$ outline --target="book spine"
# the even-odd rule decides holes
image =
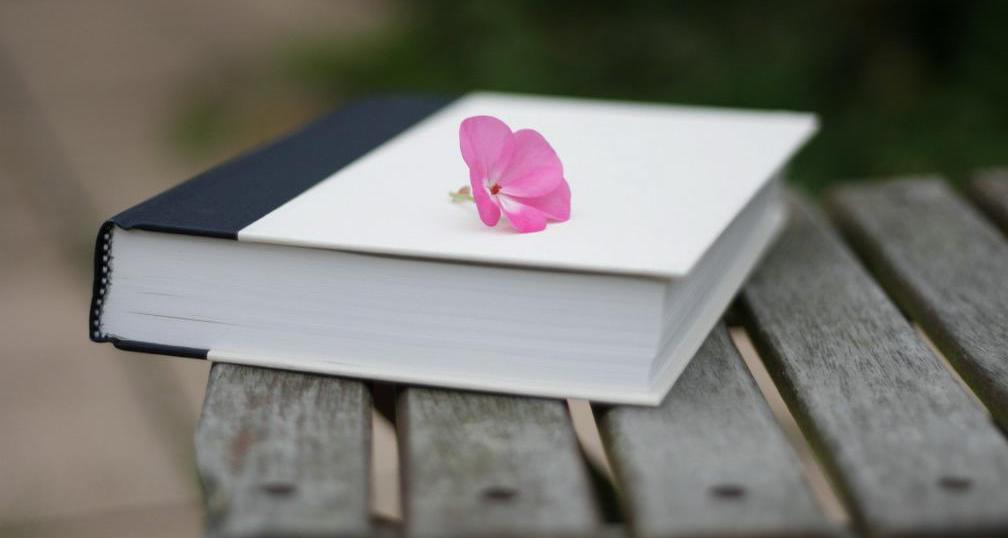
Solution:
[[[90,339],[95,342],[107,342],[112,340],[101,331],[101,316],[103,311],[105,298],[111,278],[111,247],[112,229],[115,224],[111,221],[106,221],[100,226],[95,243],[93,270],[92,296],[88,321],[88,330]]]
[[[92,297],[88,319],[89,338],[95,342],[108,342],[113,344],[116,348],[129,351],[202,359],[206,359],[210,350],[178,346],[167,345],[123,339],[102,332],[101,317],[105,301],[112,278],[112,245],[114,222],[110,220],[103,223],[99,230],[95,243],[94,256],[94,277],[92,285]]]

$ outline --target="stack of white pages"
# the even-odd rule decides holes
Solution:
[[[380,380],[524,394],[655,405],[660,402],[721,315],[786,219],[779,183],[784,165],[817,128],[814,116],[799,113],[734,110],[481,93],[456,98],[392,97],[364,100],[316,121],[296,133],[211,170],[110,219],[100,229],[96,248],[94,298],[88,327],[92,338],[126,349]],[[468,171],[459,154],[459,122],[474,115],[493,115],[515,129],[532,128],[544,135],[561,159],[572,194],[570,219],[537,233],[517,234],[503,223],[491,228],[481,222],[472,203],[453,203],[447,193],[469,183]]]

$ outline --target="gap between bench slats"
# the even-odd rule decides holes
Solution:
[[[963,390],[879,288],[816,211],[798,203],[783,234],[744,289],[741,303],[748,328],[777,386],[852,507],[859,526],[873,535],[887,536],[925,534],[973,535],[1008,533],[1008,445],[988,417]]]
[[[436,537],[471,536],[581,536],[598,532],[599,517],[588,476],[564,401],[422,388],[405,388],[401,394],[398,415],[403,479],[405,530],[407,536]]]
[[[624,497],[624,504],[636,536],[650,537],[701,536],[825,536],[833,533],[802,477],[800,462],[773,417],[723,325],[717,325],[659,408],[619,406],[601,412],[599,426]]]
[[[839,189],[832,195],[830,206],[846,235],[895,300],[919,323],[968,384],[1002,424],[1008,425],[1008,242],[1000,232],[953,192],[947,184],[937,179],[894,181]]]
[[[1004,233],[1008,235],[1008,169],[990,170],[978,173],[974,179],[968,183],[967,193],[978,206],[985,211],[992,220],[999,225]]]
[[[201,418],[196,434],[196,455],[207,507],[208,534],[212,536],[357,536],[371,533],[369,517],[370,394],[363,383],[324,376],[217,363],[211,370]]]

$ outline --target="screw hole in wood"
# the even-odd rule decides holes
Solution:
[[[940,478],[938,482],[941,488],[951,492],[963,492],[971,488],[972,484],[972,480],[966,477],[947,475]]]
[[[512,500],[518,493],[516,489],[504,486],[492,486],[485,488],[482,492],[482,498],[487,501],[500,502],[504,502]]]
[[[711,495],[719,499],[733,500],[740,499],[745,496],[746,492],[745,488],[743,486],[735,484],[719,484],[711,487],[710,491]]]
[[[287,482],[267,482],[259,485],[260,490],[272,496],[288,496],[294,493],[297,489],[295,485]]]

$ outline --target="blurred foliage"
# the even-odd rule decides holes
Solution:
[[[972,168],[1005,163],[1008,144],[1008,2],[887,2],[866,0],[842,2],[622,2],[567,1],[451,2],[424,0],[397,3],[389,25],[366,35],[313,39],[284,46],[257,76],[261,92],[298,98],[302,110],[319,110],[357,95],[380,91],[458,92],[481,89],[726,106],[810,110],[820,114],[823,130],[794,163],[791,177],[813,191],[834,180],[939,171],[959,180]],[[234,105],[243,101],[228,92],[196,101],[179,131],[179,140],[207,144],[232,121],[257,113]]]

